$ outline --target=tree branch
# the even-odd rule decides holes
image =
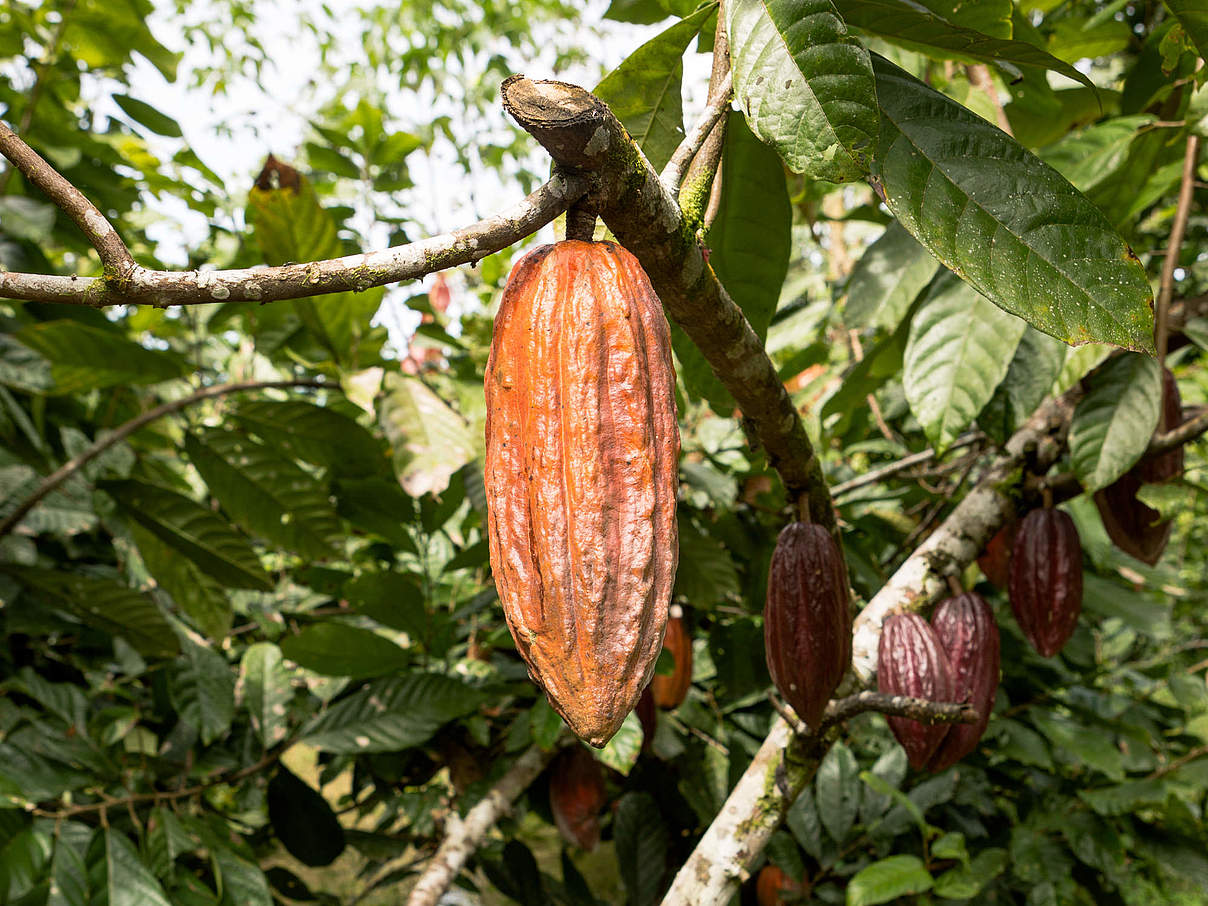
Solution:
[[[516,75],[502,83],[503,105],[519,124],[544,146],[556,163],[569,171],[592,175],[591,203],[620,242],[641,262],[668,314],[699,348],[720,380],[733,395],[785,485],[791,500],[839,538],[832,504],[819,463],[796,410],[760,340],[703,258],[694,230],[647,161],[605,104],[579,86],[553,81],[535,81]]]
[[[1208,432],[1208,406],[1195,415],[1177,426],[1153,436],[1142,459],[1146,459],[1184,445]]]
[[[48,196],[80,229],[97,252],[107,273],[116,276],[123,276],[132,272],[138,267],[125,244],[116,230],[98,209],[76,188],[63,177],[47,162],[15,134],[6,124],[0,121],[0,151],[24,177]]]
[[[292,380],[288,381],[259,381],[223,384],[209,387],[188,396],[162,404],[139,415],[97,440],[88,448],[62,465],[42,481],[34,492],[27,497],[10,513],[0,521],[0,539],[9,534],[34,507],[74,474],[105,451],[151,422],[205,399],[246,390],[303,387],[328,387],[328,383],[312,380]]]
[[[148,304],[158,307],[224,302],[268,302],[348,291],[361,292],[377,286],[418,278],[430,273],[479,260],[513,244],[555,219],[587,190],[585,178],[555,173],[551,179],[517,204],[468,227],[401,246],[322,261],[233,270],[176,272],[151,270],[132,263],[132,269],[120,277],[91,278],[11,273],[0,270],[0,298],[103,307],[118,304]]]
[[[820,724],[819,732],[824,732],[831,727],[866,712],[875,712],[907,718],[928,724],[961,723],[976,723],[980,716],[971,704],[963,703],[934,702],[908,696],[885,694],[868,690],[829,702]]]
[[[727,0],[719,0],[715,30],[708,98],[709,105],[723,99],[723,87],[727,107],[726,115],[720,117],[709,133],[702,146],[692,158],[676,195],[682,208],[697,211],[703,208],[702,222],[696,225],[708,230],[716,216],[719,207],[722,176],[720,169],[727,130],[729,98],[732,94],[732,83],[726,15]]]
[[[1173,273],[1177,264],[1188,222],[1194,187],[1199,140],[1197,135],[1191,134],[1187,137],[1181,182],[1175,215],[1160,276],[1159,294],[1156,301],[1155,324],[1155,342],[1156,354],[1160,364],[1164,364],[1169,334],[1169,312],[1173,289]]]
[[[928,448],[918,453],[912,454],[844,482],[832,486],[831,495],[836,498],[859,488],[876,483],[922,464],[932,461],[936,455],[932,448]],[[950,451],[973,445],[984,439],[985,435],[979,431],[971,431],[960,436],[946,448]]]
[[[694,127],[677,148],[660,175],[660,179],[669,192],[678,193],[686,171],[722,117],[728,113],[732,91],[732,81],[731,74],[728,70],[723,77],[718,99],[709,104]]]

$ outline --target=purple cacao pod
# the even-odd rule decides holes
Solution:
[[[878,688],[881,693],[910,696],[935,702],[950,702],[956,700],[949,659],[935,631],[920,615],[907,613],[891,615],[885,622],[879,641],[878,654]],[[917,770],[924,769],[950,729],[946,724],[927,725],[907,718],[887,716],[890,728],[905,750],[911,766]]]
[[[848,582],[842,555],[830,534],[820,525],[795,522],[781,531],[771,561],[764,618],[765,648],[770,675],[786,701],[811,728],[818,726],[826,705],[851,663],[851,625],[848,607]]]
[[[1096,492],[1094,498],[1104,528],[1114,545],[1122,551],[1151,566],[1156,564],[1161,557],[1168,543],[1172,527],[1170,520],[1163,520],[1160,513],[1140,500],[1137,494],[1142,485],[1135,467],[1111,485]]]
[[[1081,610],[1083,586],[1082,550],[1077,530],[1071,517],[1058,509],[1044,508],[1030,511],[1020,523],[1012,551],[1009,579],[1009,595],[1011,606],[1021,630],[1035,649],[1046,658],[1056,655],[1073,634]]]
[[[1184,467],[1184,450],[1180,446],[1152,458],[1139,462],[1133,470],[1142,484],[1155,484],[1164,483],[1183,474]],[[1158,426],[1158,432],[1168,431],[1182,424],[1182,403],[1176,380],[1169,369],[1163,369],[1163,411]]]
[[[956,701],[969,702],[977,711],[980,719],[974,724],[952,724],[928,765],[929,770],[938,772],[952,765],[973,751],[988,725],[999,681],[1000,653],[999,635],[993,612],[985,600],[974,592],[966,592],[939,603],[932,616],[931,624],[949,660]]]

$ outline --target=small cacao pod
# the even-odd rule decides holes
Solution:
[[[1035,649],[1045,657],[1055,656],[1073,634],[1081,609],[1083,585],[1082,550],[1078,533],[1071,517],[1059,509],[1043,508],[1030,511],[1019,524],[1012,552],[1009,582],[1009,595],[1011,606],[1021,630]]]
[[[642,751],[645,752],[651,749],[657,728],[658,717],[654,698],[649,685],[643,691],[635,708],[635,712],[641,725],[643,733]]]
[[[579,737],[601,748],[633,709],[652,674],[661,647],[678,554],[676,513],[678,434],[669,330],[658,299],[636,258],[615,243],[571,240],[542,247],[523,257],[512,270],[495,322],[486,378],[486,486],[490,560],[504,613],[518,650],[553,705]]]
[[[1180,446],[1154,457],[1140,461],[1133,469],[1142,484],[1160,484],[1180,476],[1184,469],[1184,449]],[[1177,383],[1170,369],[1163,368],[1163,410],[1158,426],[1158,432],[1171,430],[1182,423],[1182,405]]]
[[[673,615],[678,605],[672,607],[673,614],[668,620],[662,647],[674,657],[674,672],[666,676],[655,674],[650,685],[654,703],[661,709],[675,709],[684,701],[691,684],[693,659],[692,638],[683,615]]]
[[[1143,502],[1136,496],[1142,485],[1135,468],[1122,476],[1111,485],[1096,492],[1094,498],[1104,529],[1115,546],[1122,551],[1151,566],[1156,564],[1161,557],[1168,543],[1172,527],[1171,521],[1162,519],[1160,513]]]
[[[808,888],[795,880],[775,864],[768,863],[760,871],[756,880],[756,901],[759,906],[782,906],[787,903],[804,901]]]
[[[909,696],[935,702],[952,702],[955,698],[952,676],[948,657],[935,631],[920,615],[911,612],[891,615],[884,623],[878,646],[878,688],[881,693]],[[910,765],[917,770],[925,768],[950,728],[944,724],[927,725],[908,718],[887,716],[890,728],[905,750]]]
[[[842,554],[828,531],[816,523],[793,522],[780,532],[771,560],[764,617],[765,649],[770,676],[788,703],[810,727],[818,727],[826,705],[851,663],[851,624],[848,606],[848,581]]]
[[[929,770],[938,772],[954,764],[973,750],[988,725],[999,681],[1000,653],[999,634],[992,609],[980,595],[970,591],[941,601],[932,615],[931,624],[948,658],[952,676],[955,701],[971,703],[980,716],[975,724],[952,724],[928,766]]]
[[[590,752],[578,745],[573,745],[559,754],[551,764],[549,778],[549,796],[551,811],[560,834],[569,843],[589,851],[594,849],[600,838],[600,812],[608,804],[604,775],[599,763]]]
[[[1003,526],[990,540],[977,560],[978,565],[984,575],[992,584],[1001,589],[1006,589],[1008,580],[1010,555],[1017,523],[1013,520]]]

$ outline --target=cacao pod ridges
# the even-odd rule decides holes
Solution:
[[[1081,611],[1083,587],[1082,551],[1079,535],[1071,517],[1059,509],[1043,508],[1030,511],[1020,523],[1013,548],[1009,581],[1009,599],[1018,624],[1031,645],[1043,656],[1052,657],[1059,653],[1074,632]]]
[[[486,375],[487,426],[485,479],[491,566],[508,626],[530,673],[575,734],[601,748],[623,723],[650,679],[661,648],[678,553],[676,511],[679,442],[669,330],[661,306],[636,258],[615,243],[569,240],[533,250],[513,267],[496,319]]]
[[[599,762],[589,752],[576,744],[560,753],[551,764],[549,778],[549,796],[551,811],[560,834],[569,843],[589,851],[594,849],[600,838],[600,812],[608,802],[604,774]]]
[[[782,529],[771,559],[764,616],[765,651],[771,679],[792,708],[811,727],[817,728],[828,702],[850,665],[852,650],[847,573],[840,550],[828,531],[819,524],[795,522]]]
[[[999,682],[1000,654],[999,634],[992,609],[982,597],[972,592],[965,592],[940,602],[932,615],[931,624],[949,660],[955,701],[970,703],[978,713],[978,722],[971,724],[958,723],[951,725],[928,765],[929,771],[938,772],[956,763],[975,749],[989,722]]]
[[[878,648],[878,688],[881,693],[909,696],[933,702],[952,702],[955,696],[949,660],[935,631],[920,615],[912,613],[900,613],[889,616],[883,626]],[[917,770],[925,769],[949,730],[946,724],[928,725],[908,718],[887,716],[890,728],[905,750],[911,767]]]

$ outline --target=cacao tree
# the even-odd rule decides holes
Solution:
[[[1208,429],[1208,223],[1200,142],[1208,123],[1208,17],[1195,3],[1022,0],[614,0],[586,8],[556,0],[301,4],[293,21],[263,2],[15,0],[0,8],[0,862],[0,902],[24,904],[409,904],[1208,903],[1208,527],[1203,435]]]

